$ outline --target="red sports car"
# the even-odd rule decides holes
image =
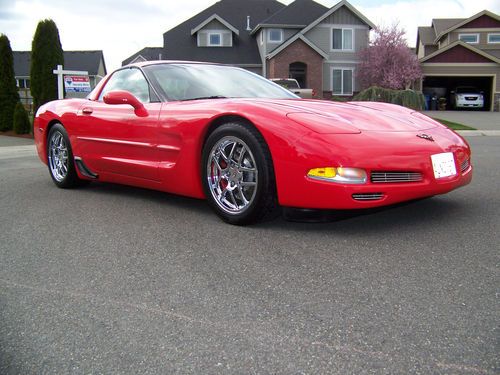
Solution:
[[[368,102],[337,103],[329,101],[303,100],[278,85],[243,69],[213,64],[155,61],[124,67],[106,76],[86,99],[67,99],[46,103],[37,111],[34,128],[38,153],[57,187],[67,188],[93,180],[133,185],[207,200],[221,218],[232,224],[250,224],[276,212],[280,206],[307,209],[356,209],[371,208],[445,193],[469,183],[472,177],[469,145],[461,136],[423,114],[396,105]]]

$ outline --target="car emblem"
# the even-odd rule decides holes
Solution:
[[[427,134],[423,133],[421,134],[417,134],[417,137],[421,137],[420,138],[428,140],[434,142],[434,141],[433,137]]]

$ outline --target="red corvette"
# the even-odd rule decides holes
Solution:
[[[242,69],[212,64],[159,61],[124,67],[107,76],[86,99],[68,99],[47,103],[38,110],[34,124],[37,150],[57,187],[68,188],[89,180],[113,182],[206,199],[221,218],[232,224],[249,224],[274,213],[280,206],[311,209],[359,209],[376,207],[445,193],[469,183],[472,178],[470,148],[464,139],[441,124],[420,113],[396,105],[367,102],[334,103],[330,101],[304,100],[266,79]]]

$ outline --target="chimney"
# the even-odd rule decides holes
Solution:
[[[250,26],[250,16],[247,16],[247,25],[246,29],[247,31],[251,31],[252,30]]]

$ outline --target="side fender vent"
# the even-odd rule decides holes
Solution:
[[[86,166],[81,157],[74,156],[75,163],[76,165],[81,174],[85,176],[86,177],[93,179],[97,179],[99,175],[93,172]]]

